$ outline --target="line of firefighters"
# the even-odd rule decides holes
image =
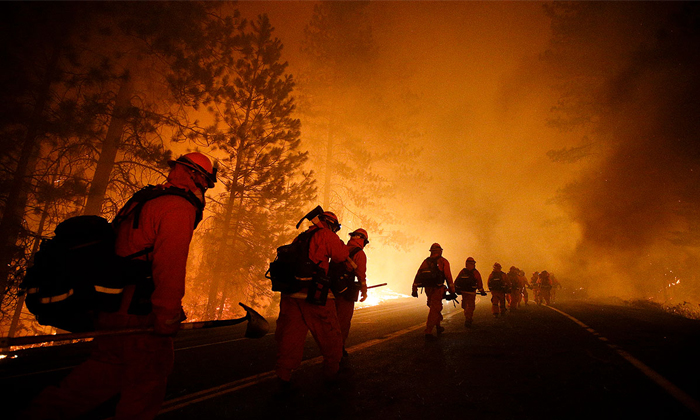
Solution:
[[[442,312],[442,300],[446,298],[450,300],[460,294],[462,299],[461,305],[465,317],[464,326],[468,327],[472,326],[477,294],[486,295],[481,274],[476,268],[476,262],[473,257],[468,257],[464,267],[453,281],[449,261],[442,256],[443,249],[437,242],[430,247],[431,255],[423,261],[416,274],[412,288],[412,296],[418,297],[418,288],[423,287],[427,298],[427,304],[430,309],[424,332],[426,339],[435,339],[432,334],[434,328],[438,336],[445,330],[440,324],[443,319]],[[527,306],[529,298],[528,289],[533,290],[534,300],[538,305],[543,304],[548,305],[554,302],[557,288],[562,287],[553,274],[546,271],[534,272],[529,282],[524,271],[512,265],[507,273],[503,272],[501,264],[496,262],[487,280],[487,286],[491,294],[491,312],[495,317],[505,315],[509,309],[515,312],[522,302]]]
[[[133,327],[154,327],[154,334],[96,337],[91,357],[72,371],[59,385],[46,388],[21,415],[24,419],[76,418],[83,415],[116,395],[120,395],[115,414],[116,420],[151,419],[156,416],[164,399],[167,379],[172,370],[174,358],[173,339],[185,317],[181,302],[185,291],[185,266],[198,213],[204,206],[204,193],[216,183],[216,168],[206,156],[198,152],[192,152],[170,162],[171,170],[163,187],[180,188],[202,202],[199,210],[190,201],[175,195],[163,196],[147,202],[140,213],[140,225],[128,220],[117,227],[116,253],[124,257],[150,247],[150,254],[137,257],[151,262],[154,291],[150,294],[151,312],[144,315],[131,313],[130,308],[136,289],[132,284],[125,287],[120,310],[114,313],[100,313],[96,323],[98,330]],[[281,294],[279,315],[275,333],[277,352],[275,369],[282,391],[289,391],[292,373],[301,364],[306,336],[309,330],[322,352],[324,375],[327,381],[336,382],[342,358],[347,356],[344,345],[349,333],[355,301],[367,299],[366,269],[367,259],[363,249],[369,242],[365,229],[354,229],[346,245],[339,237],[340,223],[333,212],[324,212],[311,219],[312,224],[302,235],[308,238],[308,254],[303,257],[327,280],[330,268],[342,267],[353,292],[349,293],[320,289],[323,299],[317,299],[317,289],[324,282],[309,278],[300,289]],[[430,309],[425,331],[428,336],[436,326],[439,335],[444,329],[440,324],[443,297],[447,288],[453,295],[457,289],[461,295],[467,325],[471,325],[477,290],[485,295],[480,275],[471,256],[454,283],[440,244],[432,244],[430,257],[423,262],[413,286],[413,295],[417,297],[417,287],[424,287]],[[519,270],[515,281],[501,271],[497,263],[487,283],[491,292],[494,314],[505,313],[509,295],[511,310],[516,308],[522,293],[527,304],[527,286],[533,287],[536,301],[552,302],[555,280],[545,272],[537,273],[536,280],[530,285]],[[418,277],[430,279],[422,284]],[[500,278],[503,288],[496,287]]]

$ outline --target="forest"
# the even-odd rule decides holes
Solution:
[[[345,127],[334,120],[332,99],[349,75],[341,48],[369,49],[367,33],[341,42],[334,24],[343,10],[320,5],[307,28],[305,55],[318,66],[311,75],[292,76],[282,55],[283,46],[266,14],[244,18],[233,3],[197,2],[60,2],[56,3],[14,3],[4,6],[2,37],[4,100],[2,106],[0,170],[2,217],[0,224],[0,295],[4,330],[11,323],[23,334],[42,331],[25,310],[20,319],[11,320],[22,306],[21,279],[44,238],[51,237],[58,222],[77,215],[100,215],[110,220],[133,193],[146,185],[162,183],[168,171],[167,161],[191,150],[211,156],[219,168],[217,187],[209,192],[204,220],[196,230],[190,254],[187,297],[184,305],[190,320],[225,318],[237,313],[240,300],[266,313],[274,313],[274,296],[264,275],[277,247],[295,238],[294,222],[318,203],[333,209],[351,225],[376,227],[376,219],[362,212],[391,190],[391,167],[406,166],[417,152],[405,146],[396,127],[383,127],[399,135],[393,146],[383,145],[381,155],[346,138],[341,145],[332,143]],[[309,165],[309,142],[302,148],[300,113],[310,125],[318,124],[320,159],[320,176]],[[332,189],[331,171],[344,179],[342,192]],[[385,161],[385,173],[371,171],[371,161]],[[318,191],[318,177],[324,182],[323,191]]]

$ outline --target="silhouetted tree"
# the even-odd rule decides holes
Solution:
[[[287,63],[281,61],[282,42],[273,36],[273,29],[266,15],[262,15],[247,28],[242,30],[243,47],[234,64],[219,78],[221,95],[212,102],[208,109],[219,123],[218,128],[210,132],[209,141],[218,149],[221,165],[219,178],[227,190],[218,197],[203,241],[208,251],[202,258],[198,276],[208,286],[206,316],[212,317],[223,312],[226,307],[236,307],[237,300],[247,296],[250,301],[254,301],[263,295],[272,296],[264,276],[271,250],[289,238],[289,221],[298,216],[316,191],[310,174],[301,172],[308,153],[299,151],[300,122],[292,117],[295,106],[291,95],[294,85],[293,76],[286,74]],[[231,304],[226,303],[228,297],[232,297]]]
[[[219,94],[212,89],[213,79],[230,65],[236,49],[236,38],[231,35],[241,23],[237,12],[225,17],[217,13],[220,6],[214,3],[186,2],[155,3],[66,3],[14,4],[4,16],[8,24],[3,26],[3,45],[13,46],[2,52],[10,65],[3,67],[2,82],[5,89],[0,130],[2,134],[0,165],[3,212],[0,230],[0,299],[21,274],[28,251],[22,236],[36,237],[37,222],[46,233],[61,219],[79,213],[111,215],[136,189],[156,179],[170,157],[165,141],[190,141],[207,135],[195,116],[198,108]],[[37,216],[49,210],[48,218]],[[24,84],[15,86],[18,79]]]

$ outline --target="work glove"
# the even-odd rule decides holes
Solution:
[[[367,296],[368,291],[367,286],[366,284],[362,284],[360,287],[360,289],[361,297],[360,302],[364,302],[367,299],[368,295]]]
[[[418,292],[417,288],[413,288],[412,291],[412,292],[411,296],[417,298],[418,298]]]
[[[187,317],[182,307],[178,315],[171,319],[164,320],[157,318],[154,324],[154,334],[162,336],[175,336],[179,330],[182,322],[187,319]]]

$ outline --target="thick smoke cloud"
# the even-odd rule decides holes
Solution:
[[[378,59],[373,70],[396,89],[406,89],[419,99],[419,111],[404,123],[421,133],[419,146],[424,150],[418,163],[430,178],[429,185],[414,192],[410,201],[395,202],[408,233],[421,238],[408,253],[393,251],[374,240],[368,249],[370,279],[389,281],[398,291],[406,291],[431,242],[440,242],[456,271],[468,256],[477,258],[477,268],[487,275],[494,261],[532,271],[545,269],[555,272],[567,289],[586,287],[592,296],[607,294],[664,299],[700,299],[700,281],[695,276],[700,242],[698,114],[700,93],[698,83],[698,8],[694,3],[640,2],[594,2],[549,4],[530,2],[369,2],[368,9]],[[241,2],[243,14],[269,13],[283,42],[292,73],[302,59],[298,52],[304,27],[313,12],[311,2]]]
[[[608,292],[661,299],[697,299],[699,290],[695,274],[698,261],[697,214],[700,146],[699,139],[700,82],[697,76],[700,66],[698,22],[698,7],[694,4],[655,5],[644,13],[629,13],[629,6],[606,5],[612,20],[654,29],[647,38],[631,40],[629,34],[621,33],[609,40],[609,44],[627,42],[628,50],[597,92],[600,108],[599,121],[595,126],[600,155],[577,182],[562,190],[563,201],[574,221],[582,226],[582,237],[574,260],[588,269],[582,277],[588,279],[588,285],[600,293]]]

